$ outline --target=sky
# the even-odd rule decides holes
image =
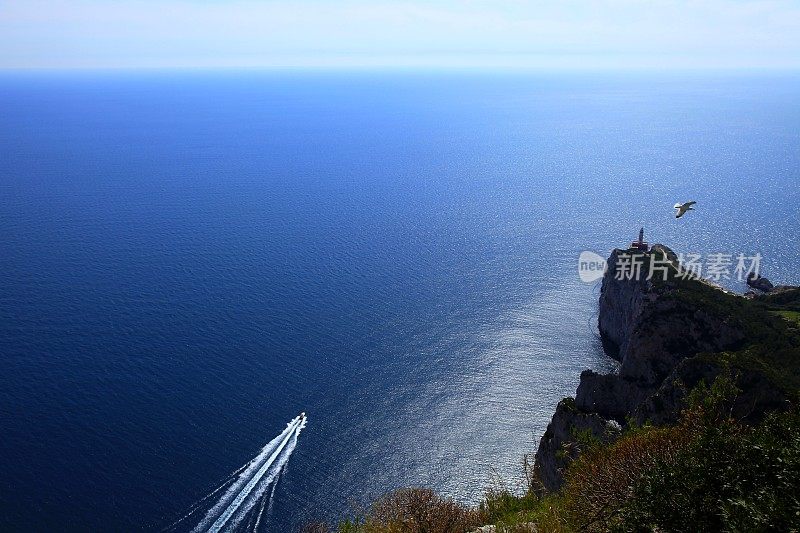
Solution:
[[[354,67],[645,68],[800,68],[800,0],[556,0],[549,2],[510,0],[434,0],[430,1],[338,0],[0,0],[0,68],[145,68]]]

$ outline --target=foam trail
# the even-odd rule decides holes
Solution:
[[[300,432],[306,425],[308,419],[304,419],[302,423],[298,428],[291,443],[287,448],[284,459],[278,466],[277,472],[274,475],[275,480],[272,484],[272,488],[270,492],[269,497],[262,500],[262,504],[255,525],[253,529],[253,533],[257,533],[264,512],[265,504],[268,500],[268,505],[266,506],[267,514],[268,516],[270,514],[273,506],[275,492],[279,481],[285,470],[286,464],[297,443],[297,439]]]
[[[268,498],[269,504],[266,509],[268,517],[271,514],[274,500],[273,500],[276,489],[285,468],[282,468],[278,478],[272,486],[272,489]],[[261,521],[267,499],[262,500],[262,505],[253,530],[253,533],[257,533],[260,522]]]
[[[239,510],[235,513],[230,521],[228,530],[233,530],[237,529],[240,523],[258,502],[265,497],[266,492],[271,484],[272,488],[270,498],[272,497],[277,486],[277,481],[296,446],[299,433],[306,424],[303,424],[298,427],[296,432],[292,435],[291,439],[282,453],[278,461],[270,467],[268,475],[261,481],[256,484],[256,487],[251,496],[245,499]]]
[[[245,527],[241,528],[243,532],[244,531],[252,531],[254,526],[254,524],[257,519],[257,512],[253,512],[255,513],[250,513],[251,516],[249,518]]]
[[[261,492],[272,482],[281,468],[286,462],[294,449],[299,431],[305,426],[305,417],[301,422],[295,426],[294,430],[287,435],[277,448],[258,470],[242,489],[236,497],[211,526],[208,530],[212,533],[218,533],[233,518],[230,529],[234,529],[255,503],[251,501],[246,505],[241,513],[237,513],[253,491],[260,483],[262,487]],[[275,468],[270,472],[270,468],[275,464]],[[291,446],[286,447],[291,441]],[[269,472],[269,476],[263,477]],[[285,448],[287,453],[283,453]]]
[[[209,523],[240,493],[241,489],[270,456],[281,443],[286,436],[291,434],[299,423],[299,416],[289,423],[284,431],[264,446],[257,456],[247,463],[246,467],[239,477],[228,489],[218,501],[209,510],[194,531],[205,531]]]
[[[237,479],[211,508],[193,531],[200,532],[208,530],[208,525],[215,517],[219,517],[222,510],[227,509],[230,505],[241,493],[243,489],[258,473],[265,463],[274,461],[275,450],[279,447],[283,447],[287,439],[292,435],[303,420],[298,416],[289,423],[284,431],[264,446],[257,456],[248,463]]]
[[[221,484],[191,505],[188,512],[168,526],[161,530],[162,533],[173,529],[196,512],[204,502],[230,484],[237,475],[249,466],[250,466],[255,459],[243,465],[228,475]]]
[[[267,500],[271,500],[277,486],[277,482],[272,485],[272,490],[269,497],[265,497],[261,499],[261,505],[255,521],[254,525],[252,529],[252,533],[257,533],[266,505]]]

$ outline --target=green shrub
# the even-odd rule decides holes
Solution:
[[[594,448],[584,452],[569,466],[565,475],[565,484],[562,490],[562,513],[564,520],[573,529],[579,531],[604,531],[619,522],[618,511],[631,496],[638,480],[659,460],[675,455],[688,438],[685,432],[675,427],[649,427],[630,433],[608,446]]]
[[[730,419],[702,425],[692,440],[675,455],[657,461],[637,482],[630,498],[620,510],[620,521],[626,530],[639,529],[674,531],[787,531],[800,528],[800,417],[796,413],[771,414],[760,426],[749,427]]]

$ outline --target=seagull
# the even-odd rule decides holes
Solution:
[[[682,204],[678,203],[674,204],[674,209],[676,209],[676,213],[675,218],[679,218],[683,216],[688,210],[694,210],[692,205],[696,204],[696,201],[690,201]]]

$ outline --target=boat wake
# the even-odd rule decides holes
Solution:
[[[257,532],[262,523],[262,517],[266,509],[268,515],[271,508],[277,482],[283,469],[296,446],[299,434],[308,422],[304,412],[299,417],[294,418],[280,434],[265,445],[253,459],[235,471],[220,485],[193,504],[183,516],[162,531],[186,530],[189,518],[203,508],[207,509],[201,520],[191,531],[197,533],[205,532],[236,531],[248,530]],[[223,493],[209,508],[206,503],[212,496]]]

